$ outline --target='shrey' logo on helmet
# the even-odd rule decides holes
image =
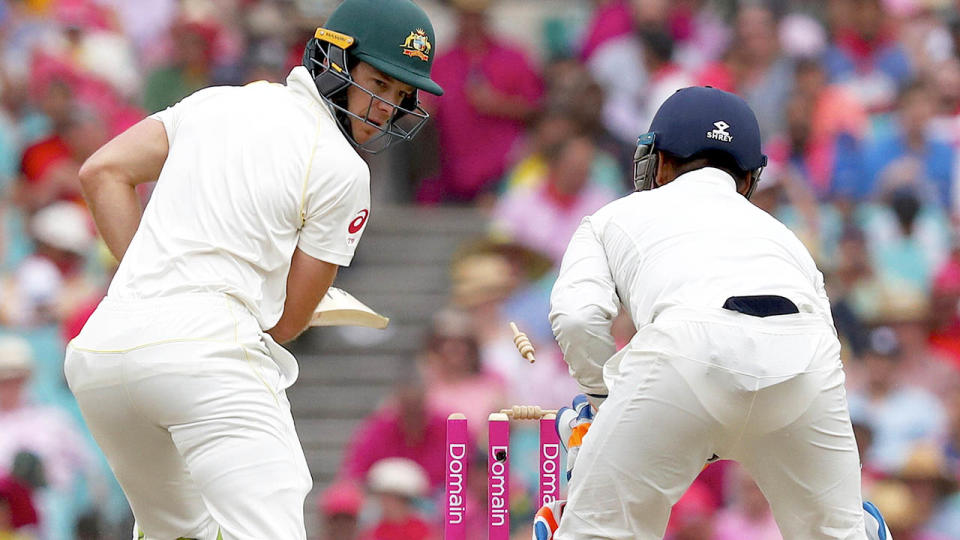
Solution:
[[[732,142],[733,137],[726,131],[730,126],[729,124],[721,120],[714,123],[715,129],[706,133],[706,137],[724,142]]]
[[[405,55],[418,58],[424,61],[428,61],[430,52],[432,47],[426,33],[422,28],[418,28],[409,35],[401,46],[404,48],[403,53]]]

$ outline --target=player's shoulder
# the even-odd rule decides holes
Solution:
[[[636,216],[638,211],[638,205],[646,205],[647,202],[644,196],[651,192],[634,192],[609,202],[586,218],[592,225],[596,229],[601,229],[611,222],[621,220],[631,216]]]
[[[321,176],[326,185],[358,184],[362,186],[369,186],[370,172],[368,165],[335,125],[331,124],[320,130],[317,143],[314,148],[313,163],[314,176]]]
[[[599,216],[614,216],[628,214],[635,214],[637,210],[645,207],[654,206],[657,204],[654,200],[656,197],[654,189],[649,191],[634,191],[609,202],[599,209],[594,215]]]
[[[188,96],[182,99],[180,103],[185,104],[196,104],[205,103],[213,101],[218,101],[232,94],[234,94],[242,87],[232,86],[210,86],[196,91]]]

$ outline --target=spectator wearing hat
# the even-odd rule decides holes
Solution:
[[[0,288],[0,322],[10,326],[28,328],[49,324],[57,324],[81,302],[90,296],[98,288],[84,272],[85,256],[93,249],[95,238],[88,213],[75,203],[62,201],[40,209],[29,221],[29,230],[35,245],[34,252],[20,263],[13,275]]]
[[[353,481],[347,480],[341,480],[331,485],[322,493],[317,502],[318,511],[321,517],[323,534],[318,540],[355,540],[359,539],[358,518],[364,503],[364,494],[362,488]]]
[[[416,463],[406,458],[387,458],[375,463],[367,475],[367,486],[379,510],[379,517],[376,523],[361,534],[361,540],[433,540],[439,538],[436,530],[417,512],[416,501],[428,495],[429,483],[426,472]]]
[[[552,342],[540,340],[534,332],[528,334],[536,350],[537,362],[531,365],[523,360],[517,352],[509,322],[514,319],[508,309],[511,299],[526,289],[527,284],[519,269],[514,266],[505,254],[486,252],[466,255],[454,261],[451,268],[453,304],[468,315],[479,344],[482,369],[497,376],[505,382],[507,400],[512,404],[537,404],[545,407],[560,406],[577,392],[576,383],[567,376],[567,369],[556,346]]]
[[[870,490],[864,493],[865,499],[869,498],[880,510],[893,538],[897,540],[931,540],[916,536],[922,524],[918,521],[915,509],[916,503],[910,490],[903,482],[892,479],[882,481],[872,486]]]
[[[896,378],[899,384],[920,388],[932,393],[941,400],[946,399],[960,384],[960,369],[942,354],[931,348],[929,341],[930,315],[930,296],[922,291],[901,283],[901,286],[887,285],[878,299],[878,310],[872,322],[889,327],[894,331],[899,345],[899,358],[896,370]]]
[[[33,370],[34,362],[29,344],[20,337],[8,335],[0,337],[0,434],[0,474],[11,473],[18,464],[17,470],[33,470],[26,475],[34,485],[41,488],[38,500],[43,532],[47,538],[67,538],[71,532],[74,514],[78,509],[64,502],[71,499],[80,479],[84,477],[94,485],[102,483],[90,448],[71,418],[58,408],[29,403],[26,393],[26,386]]]
[[[941,522],[956,521],[959,516],[956,509],[945,505],[946,499],[957,491],[957,479],[948,468],[945,454],[937,444],[929,443],[918,443],[911,448],[905,461],[894,476],[906,485],[912,494],[914,518],[919,525],[920,532],[913,538],[922,538],[932,540],[944,540],[960,537],[960,530],[945,531],[949,536],[939,533],[930,527],[935,520]]]
[[[870,332],[860,366],[862,370],[862,386],[849,392],[848,399],[851,416],[861,418],[869,427],[873,434],[873,443],[866,454],[868,462],[882,471],[893,472],[904,464],[913,445],[919,442],[941,440],[947,429],[947,417],[943,405],[935,395],[923,388],[903,383],[899,375],[902,352],[900,342],[895,331],[889,327],[879,327]]]
[[[508,155],[521,138],[527,122],[537,110],[542,92],[539,76],[524,52],[493,31],[489,25],[487,13],[492,0],[454,0],[452,4],[456,13],[457,33],[451,48],[438,55],[433,66],[433,77],[445,90],[443,98],[424,105],[434,110],[439,141],[440,175],[421,184],[417,196],[419,201],[430,204],[443,202],[468,203],[493,190],[506,170]]]

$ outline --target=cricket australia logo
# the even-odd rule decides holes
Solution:
[[[418,58],[424,61],[428,61],[430,52],[432,47],[430,43],[429,38],[426,33],[422,28],[418,28],[407,37],[402,45],[404,55]]]
[[[721,120],[721,121],[714,122],[715,129],[706,133],[706,137],[724,142],[732,142],[733,137],[726,131],[730,126],[729,124]]]

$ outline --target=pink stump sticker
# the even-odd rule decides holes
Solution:
[[[455,412],[448,417],[446,427],[446,455],[444,509],[444,540],[466,540],[466,530],[465,526],[467,473],[469,454],[469,444],[467,426],[467,422],[464,415]]]
[[[538,502],[539,506],[552,502],[558,499],[560,495],[560,441],[555,426],[555,415],[547,414],[539,422],[539,479]]]
[[[509,540],[510,536],[509,501],[509,418],[503,413],[492,413],[488,419],[489,440],[488,445],[488,540]]]

